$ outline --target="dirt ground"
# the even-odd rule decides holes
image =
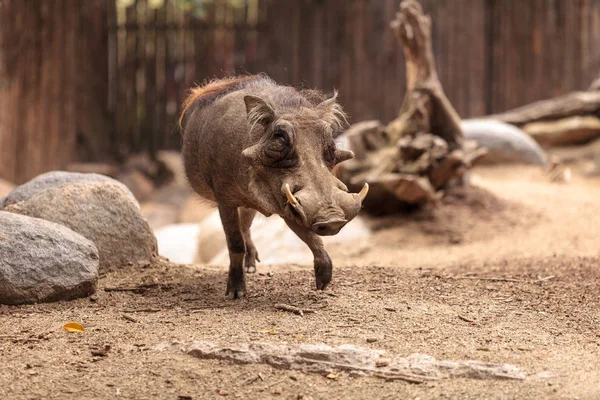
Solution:
[[[370,243],[351,243],[331,250],[334,267],[334,284],[325,292],[315,292],[311,266],[259,266],[259,273],[248,278],[249,297],[241,301],[225,300],[225,266],[181,266],[163,262],[144,267],[130,267],[101,277],[98,293],[90,299],[18,307],[0,306],[0,398],[9,399],[83,398],[88,399],[200,399],[209,398],[356,399],[600,399],[600,180],[578,178],[567,184],[550,183],[539,169],[516,167],[478,168],[470,177],[477,188],[455,191],[440,208],[405,217],[370,220],[375,233]],[[421,353],[445,360],[476,360],[517,365],[528,377],[522,381],[455,379],[416,384],[339,373],[335,377],[277,369],[264,365],[236,365],[224,361],[200,360],[179,352],[155,350],[157,344],[206,340],[226,344],[255,341],[298,343],[352,344],[402,355]],[[301,316],[274,309],[277,302],[313,309],[318,312]],[[68,321],[80,322],[87,328],[85,333],[67,333],[61,326]]]

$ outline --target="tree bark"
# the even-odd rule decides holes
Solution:
[[[103,149],[108,141],[106,137],[108,124],[106,83],[108,74],[106,10],[115,3],[102,0],[77,1],[73,0],[3,0],[0,7],[0,147],[2,154],[0,161],[0,176],[16,183],[22,183],[45,171],[63,168],[70,162],[82,158],[98,159],[106,154]]]

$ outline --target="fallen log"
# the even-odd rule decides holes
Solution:
[[[488,116],[487,118],[497,120],[519,126],[522,126],[530,123],[544,121],[549,121],[576,116],[589,115],[599,116],[600,108],[600,91],[578,91],[554,98],[540,101],[498,114]]]
[[[521,128],[540,144],[547,147],[554,146],[560,146],[586,144],[600,137],[600,119],[594,116],[576,116],[552,121],[536,122],[528,123]]]

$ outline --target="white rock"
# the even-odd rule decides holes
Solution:
[[[158,245],[158,251],[159,255],[167,258],[174,263],[185,264],[190,264],[194,263],[197,252],[198,244],[198,238],[200,231],[200,226],[197,224],[173,224],[154,230]]]
[[[268,218],[261,216],[256,217],[251,228],[252,238],[260,256],[261,265],[284,264],[290,264],[313,265],[313,256],[307,245],[303,242],[288,228],[283,219],[275,215]],[[221,223],[217,210],[200,223],[200,234],[198,238],[198,254],[195,262],[224,265],[229,263],[229,256]],[[360,217],[356,217],[345,226],[337,235],[323,237],[324,244],[328,246],[361,242],[370,238],[370,230]]]

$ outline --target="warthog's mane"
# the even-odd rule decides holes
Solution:
[[[298,110],[302,108],[314,109],[323,108],[326,114],[325,119],[332,124],[335,130],[339,130],[347,125],[347,118],[341,106],[337,101],[337,91],[329,98],[321,91],[313,89],[297,89],[292,87],[278,85],[263,73],[258,75],[238,76],[213,80],[191,89],[188,96],[182,104],[182,110],[179,120],[179,126],[183,130],[186,115],[191,111],[192,107],[200,107],[213,102],[225,95],[243,89],[255,87],[262,89],[270,87],[274,90],[270,91],[272,99],[271,104],[277,112]],[[258,114],[255,118],[261,118]]]

